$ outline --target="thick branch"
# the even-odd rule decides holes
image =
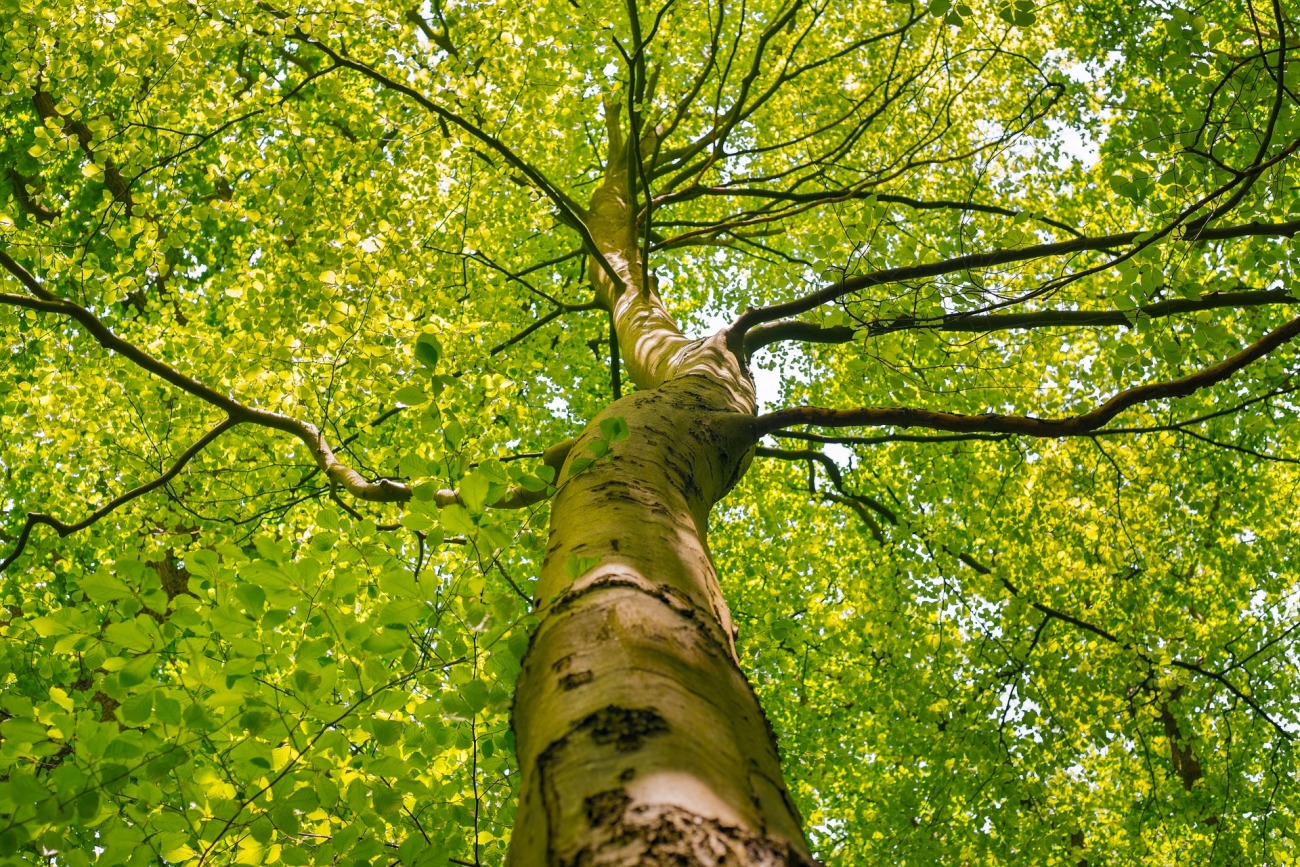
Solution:
[[[969,433],[963,434],[911,434],[895,433],[873,436],[828,436],[807,432],[786,430],[774,433],[776,437],[796,439],[808,442],[849,446],[862,445],[875,445],[900,442],[923,443],[946,443],[972,441],[988,441],[999,442],[1009,438],[1010,434]]]
[[[14,198],[25,213],[39,222],[47,223],[52,221],[61,215],[60,211],[47,208],[36,198],[34,192],[36,185],[10,165],[6,171],[9,177]],[[33,186],[33,191],[29,191],[28,186]]]
[[[610,312],[621,357],[630,379],[641,388],[653,388],[671,375],[674,361],[692,342],[683,335],[657,293],[653,276],[648,273],[638,240],[636,196],[626,161],[620,158],[625,142],[619,123],[619,115],[612,101],[607,101],[606,114],[609,155],[603,181],[593,193],[588,218],[592,239],[608,268],[592,269],[590,279],[597,301]]]
[[[654,204],[659,207],[669,204],[704,197],[752,198],[799,204],[834,204],[846,201],[869,199],[888,204],[897,204],[916,210],[952,210],[964,213],[983,213],[1014,218],[1023,213],[1016,209],[970,201],[952,200],[924,200],[909,196],[877,192],[875,185],[864,184],[857,187],[802,192],[795,189],[779,190],[756,187],[718,185],[714,186],[693,186],[679,192],[672,192],[656,198]],[[1079,232],[1067,224],[1043,216],[1041,222],[1079,237]]]
[[[931,318],[903,317],[869,322],[862,326],[839,326],[825,327],[797,320],[787,320],[758,326],[745,337],[745,349],[748,354],[778,341],[796,341],[835,344],[851,342],[860,333],[875,335],[914,329],[984,333],[1002,330],[1060,327],[1133,327],[1137,321],[1221,308],[1244,308],[1277,304],[1297,304],[1300,300],[1285,290],[1249,290],[1245,291],[1209,293],[1196,299],[1171,299],[1127,310],[1050,310],[1015,313],[973,315],[960,313]]]
[[[1149,401],[1183,397],[1220,382],[1300,334],[1300,318],[1296,318],[1267,334],[1258,341],[1220,362],[1195,373],[1176,379],[1145,384],[1123,391],[1086,413],[1062,419],[1046,419],[1029,416],[1012,416],[996,414],[968,415],[913,408],[867,407],[845,410],[835,410],[809,406],[787,409],[757,418],[757,433],[762,436],[800,423],[828,427],[871,426],[921,427],[958,433],[1003,433],[1039,437],[1058,437],[1084,435],[1096,431],[1126,409]]]
[[[728,331],[728,344],[737,349],[743,348],[747,333],[761,324],[790,318],[870,287],[1014,263],[1091,251],[1108,250],[1135,244],[1147,233],[1130,232],[970,254],[940,261],[881,270],[844,279],[798,299],[761,308],[750,308],[738,317]],[[1198,228],[1194,234],[1184,234],[1179,238],[1192,243],[1251,236],[1294,237],[1300,230],[1300,219],[1274,224],[1250,223],[1233,226]]]
[[[142,368],[186,392],[226,411],[228,419],[207,436],[166,476],[111,503],[104,513],[168,481],[200,449],[221,432],[237,424],[247,422],[289,433],[299,438],[308,448],[317,464],[333,484],[360,499],[375,502],[405,502],[412,497],[411,487],[391,479],[366,480],[361,474],[338,461],[330,445],[316,426],[281,414],[249,407],[199,382],[118,337],[91,312],[46,290],[33,276],[0,249],[0,263],[41,299],[0,292],[0,303],[69,316],[79,322],[101,345],[127,358]],[[496,508],[522,508],[544,500],[549,496],[546,490],[532,491],[520,486],[511,486],[501,500],[494,504]],[[20,537],[18,550],[0,566],[0,570],[15,558],[25,544],[33,522],[49,524],[63,535],[83,528],[103,516],[97,512],[89,521],[72,527],[47,516],[32,516]],[[567,440],[543,452],[543,462],[558,472],[574,441]],[[460,500],[459,491],[444,489],[435,493],[435,500],[440,507]]]

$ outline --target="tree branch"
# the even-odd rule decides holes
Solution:
[[[291,434],[304,443],[315,461],[331,482],[359,499],[374,502],[404,502],[410,498],[411,490],[407,485],[388,479],[369,481],[354,470],[339,462],[324,435],[315,425],[280,413],[250,407],[184,373],[118,336],[97,316],[89,310],[44,288],[36,278],[0,248],[0,265],[22,283],[36,298],[0,293],[0,303],[67,316],[75,320],[104,348],[117,353],[153,375],[223,411],[237,423],[247,422]]]
[[[789,461],[808,461],[810,465],[809,493],[816,493],[811,464],[815,462],[822,465],[838,494],[822,493],[823,498],[846,505],[854,511],[868,528],[877,542],[884,545],[885,538],[879,523],[870,512],[874,512],[890,524],[897,525],[898,519],[894,512],[878,500],[866,495],[852,493],[846,489],[841,471],[831,458],[822,452],[813,449],[801,450],[792,450],[757,447],[755,451],[756,456],[772,458]]]
[[[1131,641],[1126,641],[1105,629],[1061,610],[1022,596],[1020,590],[1005,576],[999,575],[998,580],[1014,596],[1048,617],[1071,625],[1078,629],[1095,635],[1110,643],[1134,652],[1144,663],[1154,668],[1156,663],[1148,653]],[[1270,715],[1253,699],[1244,693],[1221,672],[1214,671],[1197,664],[1175,658],[1170,660],[1170,665],[1214,681],[1222,686],[1269,724],[1288,742],[1296,737]],[[992,570],[962,556],[961,560],[981,574],[990,575]]]
[[[759,325],[793,317],[848,295],[874,286],[939,276],[947,274],[1082,252],[1107,250],[1136,244],[1147,233],[1128,232],[1118,234],[989,251],[961,256],[935,262],[885,269],[840,280],[801,298],[761,308],[750,308],[738,317],[728,330],[728,345],[736,351],[742,350],[748,333]],[[1179,236],[1181,241],[1201,242],[1250,236],[1294,237],[1300,230],[1300,218],[1286,222],[1267,224],[1258,222],[1222,227],[1206,227]]]
[[[506,509],[525,508],[548,499],[553,494],[553,484],[537,490],[531,490],[520,485],[511,485],[497,502],[488,504],[491,508]],[[541,456],[544,465],[553,469],[555,473],[554,478],[558,479],[560,470],[577,439],[572,437],[543,450]],[[436,505],[443,507],[454,503],[463,504],[459,490],[445,488],[437,491],[433,499]]]
[[[1119,393],[1086,413],[1062,419],[1052,419],[994,414],[968,415],[913,408],[871,407],[842,410],[805,406],[777,411],[757,418],[757,435],[762,436],[794,425],[807,424],[826,427],[873,426],[920,427],[958,433],[1001,433],[1040,437],[1058,437],[1084,435],[1096,431],[1126,409],[1148,401],[1184,397],[1223,380],[1300,334],[1299,317],[1273,330],[1256,342],[1217,364],[1180,378],[1141,385]]]
[[[405,502],[411,498],[412,490],[408,485],[391,479],[366,480],[361,474],[338,461],[330,445],[316,426],[279,413],[252,408],[216,391],[159,360],[113,334],[94,314],[74,303],[48,292],[25,270],[0,249],[0,263],[23,282],[53,300],[35,299],[0,292],[0,303],[69,316],[77,320],[102,346],[126,357],[144,369],[185,391],[227,412],[228,418],[221,430],[246,422],[292,434],[306,444],[319,468],[325,472],[332,485],[362,500],[373,502]],[[532,491],[520,486],[511,486],[502,499],[493,505],[497,508],[525,508],[549,497],[546,489]],[[543,452],[544,465],[553,467],[557,474],[574,441],[567,440]],[[457,490],[441,489],[435,495],[435,501],[440,507],[461,501]],[[57,529],[64,525],[47,516],[38,516],[36,523],[45,523]],[[28,525],[20,536],[19,549],[25,544],[31,529]],[[132,498],[170,480],[170,475],[153,486],[133,494]],[[3,563],[8,565],[16,553]]]
[[[899,442],[928,443],[946,443],[968,441],[1002,441],[1008,439],[1011,434],[969,433],[931,435],[894,433],[875,436],[828,436],[800,431],[784,430],[773,432],[774,436],[824,444],[832,444],[848,446],[859,445],[874,445]]]
[[[909,196],[878,192],[873,184],[864,186],[806,192],[794,190],[774,190],[757,187],[702,186],[696,185],[678,192],[667,193],[655,199],[655,206],[660,207],[705,196],[736,198],[752,198],[799,204],[834,204],[847,201],[870,199],[883,203],[900,205],[916,210],[953,210],[963,213],[982,213],[1013,218],[1023,213],[1016,209],[970,201],[952,200],[924,200]],[[1078,237],[1082,237],[1077,230],[1065,223],[1043,216],[1039,221]]]
[[[196,456],[223,433],[239,424],[237,420],[228,416],[211,429],[181,454],[168,470],[153,479],[122,494],[102,506],[80,521],[71,525],[47,514],[32,512],[28,513],[25,523],[9,556],[0,561],[0,575],[21,556],[36,525],[43,524],[54,529],[61,538],[89,527],[121,506],[168,483]]]
[[[1133,327],[1139,320],[1161,318],[1186,313],[1225,308],[1244,308],[1269,305],[1300,303],[1300,299],[1285,290],[1246,290],[1231,292],[1213,292],[1196,299],[1171,299],[1126,310],[1053,310],[997,314],[947,314],[940,317],[907,317],[870,321],[861,326],[823,326],[797,320],[785,320],[755,327],[745,338],[745,351],[750,354],[775,342],[794,341],[835,344],[851,342],[858,334],[880,335],[904,330],[925,329],[940,331],[987,333],[1000,330],[1060,327]]]
[[[596,301],[572,304],[561,303],[549,312],[536,320],[508,339],[496,345],[489,351],[490,355],[495,356],[511,346],[523,340],[536,331],[558,318],[563,314],[598,309],[600,305]]]
[[[497,138],[454,112],[434,102],[418,91],[367,64],[339,53],[330,46],[297,28],[290,37],[324,53],[338,65],[357,72],[387,89],[406,96],[430,113],[460,128],[498,154],[511,166],[523,174],[558,209],[561,220],[579,233],[589,253],[613,280],[619,281],[616,272],[598,248],[585,222],[585,211],[582,206],[556,186],[539,170],[527,162]]]

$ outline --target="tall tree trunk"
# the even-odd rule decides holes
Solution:
[[[785,791],[771,729],[736,660],[731,622],[704,539],[708,510],[743,473],[752,440],[751,416],[729,406],[732,390],[700,374],[689,374],[614,402],[601,417],[623,417],[631,433],[589,468],[565,480],[553,505],[550,544],[538,589],[542,616],[520,674],[513,711],[523,788],[510,852],[512,865],[790,865],[810,862],[798,816]],[[583,454],[582,440],[571,454]]]
[[[540,620],[523,663],[512,710],[522,789],[508,861],[511,867],[543,865],[684,865],[787,866],[812,864],[798,814],[784,786],[772,731],[736,657],[732,623],[705,540],[709,510],[746,471],[755,441],[753,386],[747,370],[725,347],[721,335],[693,342],[681,334],[645,277],[637,250],[627,174],[612,157],[604,186],[594,196],[587,223],[605,261],[591,265],[597,296],[612,313],[630,376],[642,390],[614,402],[593,421],[568,457],[553,504],[549,545],[537,590]],[[623,418],[630,433],[583,470],[573,473],[573,461],[594,455],[585,445],[601,438],[600,421]],[[611,154],[621,153],[616,132],[611,135]]]

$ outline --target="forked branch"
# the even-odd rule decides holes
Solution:
[[[1133,327],[1139,321],[1209,310],[1229,308],[1242,309],[1259,306],[1300,304],[1300,299],[1285,290],[1244,290],[1240,291],[1209,293],[1194,299],[1180,298],[1170,299],[1126,310],[1048,310],[1012,313],[978,314],[953,313],[935,317],[899,317],[869,321],[856,325],[825,326],[797,320],[786,320],[758,326],[745,337],[745,351],[750,354],[775,342],[792,341],[832,344],[848,343],[861,334],[874,336],[908,330],[931,330],[948,332],[987,333],[1004,330],[1064,327]]]
[[[407,485],[389,479],[367,480],[356,471],[339,462],[324,435],[315,425],[283,414],[251,407],[184,373],[118,336],[93,312],[46,289],[33,275],[0,249],[0,266],[16,278],[34,297],[0,292],[0,303],[68,317],[78,322],[99,345],[122,356],[141,368],[187,393],[225,412],[234,423],[250,423],[291,434],[306,445],[314,460],[331,482],[359,499],[374,502],[404,502],[410,498],[411,490]]]
[[[1088,412],[1060,419],[994,414],[969,415],[905,407],[867,407],[839,410],[808,406],[791,408],[760,416],[757,420],[758,435],[766,435],[798,424],[826,427],[919,427],[958,433],[1000,433],[1049,438],[1086,435],[1097,431],[1126,409],[1145,402],[1183,397],[1222,381],[1300,334],[1300,316],[1264,335],[1260,340],[1216,364],[1180,378],[1144,384],[1119,393]]]
[[[789,461],[807,461],[809,465],[809,493],[817,494],[813,464],[821,464],[837,493],[822,492],[821,496],[825,499],[845,505],[855,512],[867,527],[878,543],[885,544],[884,533],[873,512],[891,525],[898,525],[898,519],[894,512],[878,500],[866,495],[854,493],[847,489],[840,469],[830,457],[823,452],[813,449],[794,450],[759,447],[755,449],[756,456]]]
[[[388,90],[409,98],[423,109],[443,121],[456,126],[503,158],[507,164],[525,176],[531,184],[555,206],[561,221],[579,233],[588,252],[602,269],[616,282],[621,279],[597,246],[587,225],[585,209],[534,166],[525,160],[498,138],[459,114],[432,100],[419,91],[372,66],[342,53],[330,45],[300,30],[295,30],[291,38],[325,53],[337,66],[353,70]]]
[[[797,299],[760,308],[750,308],[740,315],[728,330],[728,346],[737,353],[743,351],[748,334],[761,325],[791,318],[871,287],[936,277],[965,271],[980,270],[1001,265],[1045,259],[1092,251],[1107,251],[1142,244],[1149,233],[1128,232],[1118,234],[1074,239],[1066,241],[992,250],[955,257],[944,260],[886,269],[845,278]],[[1188,242],[1202,242],[1251,236],[1278,237],[1293,237],[1300,232],[1300,218],[1284,222],[1267,224],[1255,222],[1231,226],[1202,228],[1180,235],[1179,239]]]

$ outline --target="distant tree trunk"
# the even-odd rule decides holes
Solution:
[[[680,865],[788,867],[812,864],[798,814],[783,783],[773,733],[735,655],[733,625],[705,542],[709,510],[746,472],[755,442],[753,385],[744,364],[726,349],[721,335],[693,342],[680,333],[641,267],[627,171],[620,167],[621,137],[611,129],[611,165],[585,220],[603,260],[590,265],[597,299],[611,311],[629,375],[642,390],[614,402],[591,423],[568,457],[552,507],[550,539],[536,594],[541,618],[523,663],[512,710],[522,789],[508,861],[511,866]],[[630,434],[574,475],[573,462],[595,456],[586,446],[601,438],[601,420],[623,418]]]

